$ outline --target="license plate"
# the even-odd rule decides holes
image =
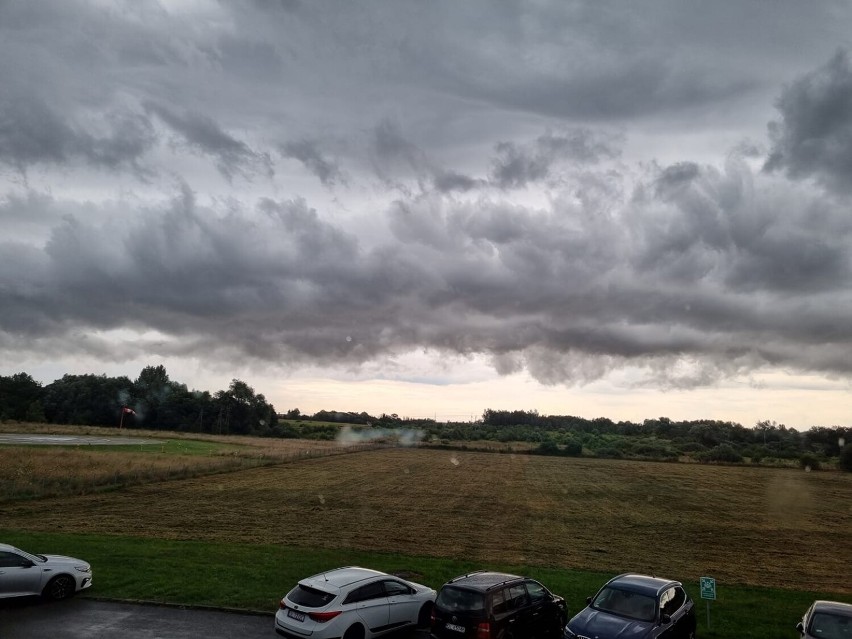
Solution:
[[[300,612],[294,611],[288,608],[287,612],[287,616],[300,622],[303,622],[305,618],[305,614]]]
[[[465,632],[465,627],[463,626],[458,625],[450,623],[447,623],[446,626],[447,629],[458,632],[463,633]]]

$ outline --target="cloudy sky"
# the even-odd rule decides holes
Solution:
[[[212,392],[242,378],[282,411],[350,410],[452,419],[476,418],[487,408],[622,419],[725,419],[751,426],[763,418],[798,427],[852,424],[852,5],[847,0],[615,1],[215,1],[0,0],[0,375],[26,371],[45,384],[69,372],[137,376],[144,366],[164,364],[172,379]]]

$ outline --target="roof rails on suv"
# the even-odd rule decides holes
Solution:
[[[545,586],[533,579],[512,574],[483,570],[479,570],[459,576],[446,582],[439,591],[432,613],[430,636],[434,639],[461,639],[466,638],[489,639],[502,636],[511,629],[512,636],[519,638],[528,637],[547,637],[560,638],[567,619],[566,605],[563,598],[550,592]]]

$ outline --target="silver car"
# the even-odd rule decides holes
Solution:
[[[383,572],[357,567],[343,567],[302,579],[282,600],[274,622],[275,632],[288,639],[301,639],[309,636],[313,639],[327,639],[333,637],[347,639],[369,639],[404,628],[429,626],[436,593],[434,589]]]
[[[82,560],[67,556],[31,554],[8,544],[0,544],[0,598],[39,595],[56,600],[66,598],[92,586],[92,572],[90,564]]]
[[[852,604],[821,600],[817,600],[812,604],[796,627],[803,639],[852,639]]]

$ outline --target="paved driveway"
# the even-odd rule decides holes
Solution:
[[[273,615],[260,615],[103,601],[79,597],[64,601],[45,603],[36,598],[24,601],[0,601],[0,639],[274,639],[278,637],[273,628]],[[396,639],[427,639],[428,632],[419,631],[396,635]]]

